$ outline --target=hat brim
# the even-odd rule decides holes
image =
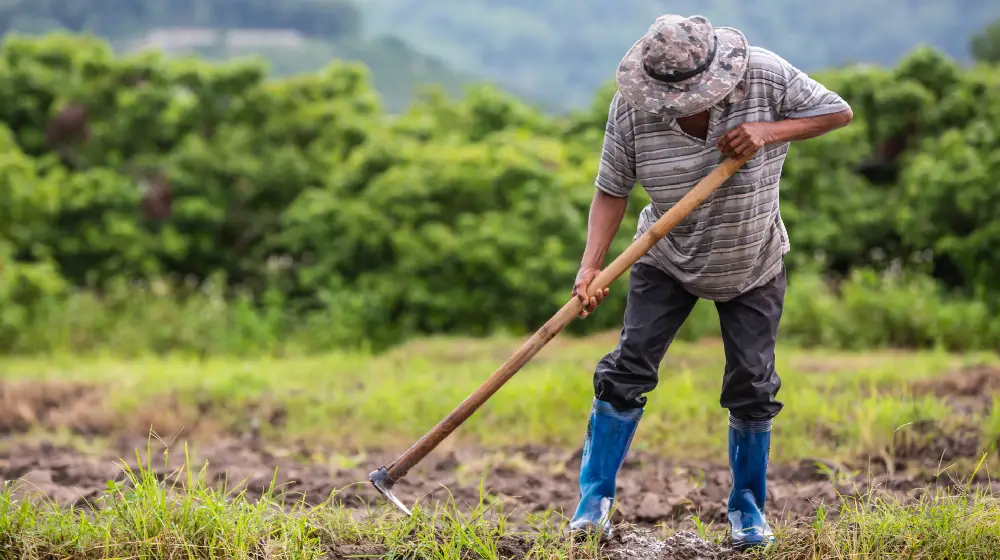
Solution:
[[[743,33],[736,29],[718,26],[715,30],[718,41],[716,55],[709,67],[700,75],[677,84],[668,84],[649,77],[644,70],[642,56],[642,39],[636,42],[623,58],[617,70],[616,79],[618,89],[624,98],[637,108],[650,113],[671,118],[688,116],[707,110],[730,94],[742,78],[747,68],[749,57],[749,44]]]

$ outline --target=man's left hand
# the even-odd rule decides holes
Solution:
[[[717,143],[717,147],[728,156],[736,158],[744,157],[752,154],[773,141],[769,128],[769,123],[758,122],[756,123],[744,123],[730,130],[720,137]]]

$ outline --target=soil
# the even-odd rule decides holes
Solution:
[[[995,395],[1000,394],[1000,367],[989,365],[976,365],[957,370],[942,376],[936,377],[916,383],[912,385],[912,393],[919,396],[932,395],[943,399],[961,412],[967,413],[988,411],[992,404]]]
[[[279,449],[267,446],[252,433],[244,437],[215,430],[206,419],[203,431],[193,431],[190,442],[172,441],[165,465],[165,444],[133,439],[101,441],[102,452],[91,454],[72,447],[19,440],[16,436],[35,428],[48,433],[71,425],[76,436],[117,434],[109,414],[100,410],[100,391],[66,383],[27,384],[1,383],[0,394],[0,480],[13,482],[17,493],[40,492],[61,506],[84,506],[104,493],[109,480],[123,481],[122,459],[135,470],[137,449],[144,464],[149,460],[159,479],[172,483],[188,442],[195,472],[206,463],[207,483],[233,489],[246,488],[250,500],[272,486],[289,501],[302,499],[313,505],[329,500],[363,515],[391,507],[368,482],[369,472],[392,461],[400,450],[371,451],[351,463],[339,457],[336,449]],[[395,490],[403,502],[429,508],[450,500],[466,512],[480,504],[480,482],[492,504],[501,506],[513,526],[530,530],[527,515],[552,511],[568,517],[576,505],[581,452],[530,446],[503,450],[462,447],[447,441],[398,483]],[[730,552],[702,541],[692,532],[694,515],[704,524],[725,527],[730,474],[726,465],[673,460],[633,451],[626,460],[619,475],[616,520],[634,528],[617,536],[606,552],[613,558],[729,558]],[[901,431],[892,457],[844,465],[831,465],[815,459],[769,466],[767,512],[774,521],[806,521],[820,504],[839,505],[842,497],[866,493],[874,487],[903,498],[914,490],[952,484],[947,474],[939,474],[942,461],[965,458],[978,459],[982,443],[976,426],[913,425]],[[992,392],[1000,389],[1000,370],[978,366],[912,386],[916,394],[934,394],[958,406],[983,410],[992,404]],[[368,544],[330,549],[332,558],[382,554]],[[520,536],[502,541],[501,554],[519,558],[532,544]],[[681,531],[666,541],[659,540],[646,530],[663,525]],[[992,485],[984,473],[975,480],[982,485]],[[179,402],[168,409],[181,410]]]
[[[106,391],[96,387],[59,381],[20,381],[0,380],[0,436],[35,429],[53,431],[64,426],[71,426],[75,433],[86,436],[109,432],[114,426],[114,417],[101,403]]]
[[[619,533],[601,547],[601,558],[612,560],[724,560],[747,557],[728,548],[707,542],[691,531],[679,531],[665,540],[658,538],[652,531],[630,528]]]
[[[741,555],[728,547],[716,545],[703,540],[696,533],[688,531],[679,532],[664,540],[659,539],[652,531],[628,529],[600,546],[600,558],[607,560],[734,560],[748,555]],[[353,558],[379,558],[387,556],[389,551],[377,545],[341,545],[330,546],[326,551],[329,560],[337,560]],[[497,552],[500,559],[519,559],[527,557],[531,552],[533,543],[530,537],[520,536],[509,536],[501,538],[497,544]],[[586,550],[581,552],[580,556],[589,557],[592,550],[587,543]]]
[[[402,502],[427,507],[451,501],[462,510],[471,512],[480,502],[480,480],[496,505],[515,522],[553,509],[557,514],[571,515],[577,499],[579,452],[568,455],[551,450],[530,447],[488,453],[469,448],[435,451],[394,487]],[[394,459],[390,453],[374,453],[364,465],[344,469],[323,462],[301,463],[287,454],[240,440],[218,441],[191,451],[194,471],[207,463],[205,481],[228,489],[247,488],[249,498],[254,499],[270,487],[273,477],[278,492],[290,503],[301,499],[312,506],[331,499],[335,504],[362,512],[389,506],[368,481],[368,472]],[[693,528],[692,514],[705,523],[726,524],[726,502],[730,483],[728,468],[717,464],[680,463],[636,452],[627,457],[618,480],[618,520],[641,527],[665,525],[679,529]],[[19,481],[18,492],[39,491],[62,506],[83,506],[107,489],[107,481],[125,479],[121,463],[137,468],[136,449],[144,465],[151,465],[160,479],[173,483],[180,460],[164,461],[164,446],[154,445],[146,456],[147,441],[120,447],[119,453],[95,457],[69,447],[22,443],[9,445],[0,451],[0,480]],[[869,490],[873,485],[901,494],[933,484],[951,484],[944,476],[939,479],[933,469],[903,463],[895,465],[891,474],[877,465],[867,465],[860,476],[845,475],[836,480],[821,471],[816,463],[806,461],[769,467],[768,515],[782,519],[807,519],[821,502],[828,506],[840,503],[839,497]],[[179,442],[170,450],[170,457],[183,456],[183,448]],[[867,466],[877,472],[869,477]]]

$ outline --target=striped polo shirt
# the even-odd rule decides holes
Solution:
[[[640,213],[636,239],[726,157],[715,146],[720,135],[743,123],[764,122],[834,113],[848,109],[849,105],[840,97],[774,53],[760,47],[751,47],[744,100],[730,104],[723,102],[711,108],[707,139],[703,140],[683,133],[675,119],[659,117],[634,108],[617,92],[610,105],[596,187],[608,195],[626,197],[638,181],[652,200]],[[681,283],[690,293],[705,299],[724,302],[771,281],[781,270],[783,258],[790,248],[787,233],[779,212],[779,181],[789,142],[764,146],[757,154],[639,260],[657,267]]]

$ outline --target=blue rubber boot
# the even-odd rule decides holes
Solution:
[[[766,473],[769,456],[771,420],[757,421],[745,421],[729,416],[729,459],[733,484],[728,504],[728,516],[731,527],[731,540],[733,548],[739,550],[768,545],[775,540],[764,514],[766,495]]]
[[[608,402],[595,399],[593,403],[584,444],[579,478],[580,492],[580,501],[570,525],[570,532],[574,534],[600,532],[606,538],[611,536],[610,512],[615,498],[617,474],[623,463],[643,412],[642,408],[618,411]]]

